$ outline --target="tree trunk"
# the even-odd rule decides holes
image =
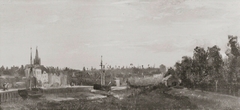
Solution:
[[[231,87],[232,85],[230,83],[228,89],[229,87],[229,93],[231,96]]]
[[[218,80],[215,80],[215,86],[216,88],[215,90],[217,93],[218,89]]]

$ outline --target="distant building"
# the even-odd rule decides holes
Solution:
[[[49,84],[51,85],[55,85],[56,87],[56,83],[59,87],[61,83],[60,78],[61,80],[60,75],[57,74],[59,73],[50,73],[49,76],[50,77],[49,80]]]
[[[26,77],[30,77],[30,72],[32,71],[33,78],[34,76],[36,79],[37,86],[42,86],[47,83],[48,83],[48,72],[46,68],[42,65],[41,64],[41,59],[39,57],[38,53],[38,49],[36,49],[36,53],[35,56],[33,65],[32,63],[32,52],[31,55],[30,60],[30,64],[26,65],[25,68],[25,75]]]
[[[177,86],[180,85],[181,81],[182,80],[177,77],[178,76],[171,75],[169,75],[165,77],[164,76],[163,81],[167,87]]]
[[[42,65],[41,64],[41,60],[38,54],[38,49],[36,49],[36,52],[33,64],[32,63],[32,53],[31,51],[30,64],[25,65],[25,75],[28,79],[30,76],[30,72],[32,72],[33,77],[35,77],[37,81],[35,82],[37,82],[37,86],[44,87],[49,87],[54,84],[59,86],[61,85],[65,85],[63,86],[67,85],[67,77],[64,75],[60,75],[60,72],[52,71],[50,71],[47,69]],[[29,88],[29,85],[28,86]]]

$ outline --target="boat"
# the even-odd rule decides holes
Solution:
[[[111,91],[111,84],[110,86],[111,82],[107,85],[105,85],[105,77],[106,79],[105,74],[105,65],[103,65],[103,62],[102,57],[101,55],[101,60],[100,64],[101,68],[101,74],[100,72],[101,76],[100,75],[101,79],[101,84],[94,83],[96,84],[93,85],[93,89],[98,90],[107,91]]]
[[[18,90],[18,93],[24,100],[28,98],[39,98],[43,96],[43,89],[41,88],[32,88],[32,90],[28,89],[24,89]]]
[[[37,83],[37,81],[36,77],[34,77],[33,73],[33,69],[34,67],[32,63],[32,56],[31,58],[31,62],[30,60],[31,64],[27,67],[29,67],[29,75],[26,76],[26,89],[22,89],[18,90],[18,94],[24,99],[31,98],[38,98],[42,96],[43,96],[43,90],[42,88],[38,88],[36,87]]]
[[[33,98],[38,98],[42,96],[43,96],[43,89],[41,88],[32,88],[32,90],[27,90],[28,96],[28,97]]]

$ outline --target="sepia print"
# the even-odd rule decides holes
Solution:
[[[0,110],[170,110],[186,109],[221,110],[240,110],[240,44],[239,40],[240,32],[240,1],[236,0],[0,0]]]

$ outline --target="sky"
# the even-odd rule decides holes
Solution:
[[[227,47],[228,35],[240,36],[240,0],[145,0],[50,0],[0,0],[0,65],[9,66],[16,66],[25,65],[30,63],[30,48],[33,47],[33,56],[35,56],[35,50],[38,45],[39,55],[41,59],[42,65],[58,67],[62,68],[67,67],[76,69],[89,68],[100,68],[101,54],[105,65],[129,66],[131,62],[134,66],[143,65],[147,68],[147,65],[158,67],[163,64],[169,67],[174,65],[176,61],[180,61],[183,56],[193,56],[193,50],[197,45],[205,48],[217,45],[221,48],[221,52],[224,58]]]

